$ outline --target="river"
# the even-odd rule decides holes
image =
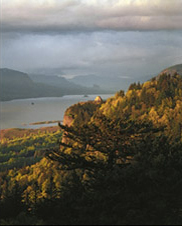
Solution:
[[[50,97],[42,98],[20,99],[0,102],[0,129],[15,128],[39,128],[44,126],[48,126],[57,125],[57,123],[45,124],[33,125],[29,125],[29,123],[33,123],[37,122],[48,121],[63,120],[64,113],[67,108],[72,105],[76,103],[90,100],[94,100],[97,95],[89,95],[87,98],[82,95],[68,95],[61,97]],[[114,95],[110,94],[101,94],[102,99],[105,100]]]

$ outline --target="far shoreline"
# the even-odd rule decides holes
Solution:
[[[56,98],[60,98],[68,96],[81,96],[85,98],[90,96],[91,95],[114,95],[114,91],[109,92],[109,91],[107,92],[97,94],[99,93],[93,93],[77,94],[66,94],[59,96],[48,96],[32,97],[25,97],[6,99],[0,99],[0,102],[18,101],[19,100],[30,100],[43,99],[47,98],[48,99]]]

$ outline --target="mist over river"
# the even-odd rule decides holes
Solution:
[[[47,121],[63,120],[64,113],[67,108],[72,105],[77,103],[90,100],[94,100],[97,95],[101,96],[103,100],[105,100],[114,95],[110,94],[94,94],[87,97],[82,96],[84,95],[68,95],[61,97],[52,97],[38,98],[24,99],[20,99],[9,101],[0,102],[0,129],[15,128],[38,128],[42,127],[47,126],[57,125],[57,123],[43,124],[33,125],[29,125],[29,123],[33,123]]]

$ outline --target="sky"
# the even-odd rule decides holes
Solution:
[[[89,75],[93,74],[103,76],[117,76],[125,78],[154,75],[165,68],[173,65],[182,63],[182,0],[75,0],[1,0],[1,58],[0,67],[14,69],[30,73],[36,72],[53,74],[55,73],[70,78],[76,75]]]

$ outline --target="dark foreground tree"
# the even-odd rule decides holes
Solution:
[[[149,122],[144,121],[144,122],[119,119],[112,120],[108,118],[102,114],[98,114],[90,123],[85,124],[80,127],[72,126],[68,127],[60,124],[60,126],[64,131],[63,139],[60,143],[60,149],[50,150],[48,154],[47,154],[50,159],[60,162],[63,169],[69,170],[78,169],[85,169],[89,170],[100,169],[111,169],[116,166],[122,167],[125,165],[130,164],[131,161],[136,154],[142,143],[146,143],[150,139],[154,139],[156,134],[162,131],[162,128],[156,128]]]
[[[69,220],[73,219],[70,224],[83,224],[116,225],[120,224],[129,225],[167,225],[177,225],[182,223],[182,216],[181,212],[182,206],[181,202],[182,198],[182,147],[181,143],[172,143],[168,138],[164,136],[161,128],[154,128],[151,123],[143,122],[116,120],[110,120],[100,114],[95,120],[80,128],[61,126],[65,131],[63,141],[60,146],[60,150],[50,152],[49,156],[52,160],[60,162],[63,170],[71,170],[78,173],[81,169],[83,177],[68,190],[69,192],[68,200],[72,199],[74,202],[70,204],[74,217],[70,213]],[[78,188],[80,183],[80,191]]]

